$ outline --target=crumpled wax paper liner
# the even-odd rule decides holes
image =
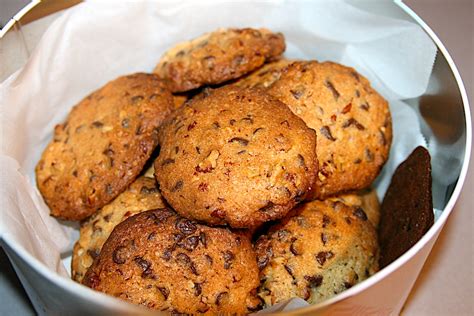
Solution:
[[[342,1],[201,1],[178,3],[167,1],[84,2],[68,10],[54,22],[46,32],[25,66],[0,85],[1,145],[0,150],[1,176],[1,209],[0,236],[19,244],[53,271],[67,278],[69,266],[62,265],[61,256],[67,260],[78,234],[75,226],[52,218],[35,185],[34,168],[52,135],[54,126],[64,120],[71,107],[92,91],[118,76],[140,71],[151,72],[163,52],[178,42],[187,40],[220,27],[264,27],[284,33],[287,43],[286,58],[330,60],[352,66],[369,79],[374,87],[389,100],[393,119],[394,138],[390,158],[376,182],[376,186],[379,196],[383,196],[395,168],[418,145],[427,145],[421,133],[416,112],[401,100],[421,96],[426,90],[437,48],[419,26],[405,20],[369,13]],[[302,304],[285,304],[293,308]]]

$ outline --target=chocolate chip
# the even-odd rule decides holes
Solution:
[[[344,128],[348,128],[346,127],[354,126],[359,130],[365,130],[365,127],[361,124],[355,119],[353,118],[351,118],[347,120],[342,124],[343,129]]]
[[[327,240],[328,242],[328,237],[325,233],[321,233],[321,240],[324,246],[325,244],[326,246]]]
[[[316,259],[319,264],[323,266],[326,261],[326,260],[331,259],[334,255],[331,251],[325,252],[326,251],[321,251],[316,255]]]
[[[207,238],[205,233],[204,232],[200,232],[199,237],[199,239],[204,247],[207,248]]]
[[[192,221],[188,219],[184,218],[181,218],[176,222],[175,227],[184,234],[187,235],[193,234],[196,230],[197,228],[196,224]]]
[[[359,158],[356,158],[353,162],[355,164],[359,164],[363,161]]]
[[[372,162],[374,160],[374,156],[370,149],[366,148],[365,149],[365,155],[368,162]]]
[[[73,176],[76,177],[78,176],[78,174],[77,170],[74,170],[72,173]]]
[[[178,180],[171,190],[169,191],[173,192],[180,191],[182,189],[184,182],[182,180]]]
[[[200,148],[197,146],[196,145],[195,149],[198,154],[201,154]]]
[[[368,218],[365,212],[361,207],[357,207],[353,212],[353,215],[360,219],[364,221],[367,221]]]
[[[254,135],[258,132],[264,129],[265,128],[260,127],[258,128],[253,131],[253,135]]]
[[[185,55],[185,51],[183,50],[181,50],[177,52],[175,56],[176,57],[181,57]]]
[[[317,275],[311,276],[305,275],[304,278],[308,283],[308,285],[310,288],[314,288],[318,287],[322,284],[323,278],[321,275]]]
[[[189,256],[184,253],[180,253],[176,255],[176,260],[181,263],[185,265],[189,265],[191,262],[191,260]]]
[[[323,215],[323,223],[322,227],[325,228],[331,223],[331,218],[329,216],[325,215]]]
[[[197,124],[196,120],[195,122],[194,120],[192,123],[188,125],[187,130],[189,131],[193,129]]]
[[[228,251],[223,252],[224,265],[224,269],[229,269],[231,267],[232,263],[235,258],[235,256],[232,252],[227,250]]]
[[[382,130],[379,130],[379,138],[381,145],[385,146],[386,144],[387,146],[387,140],[385,134]]]
[[[94,121],[92,124],[92,126],[97,128],[101,128],[105,125],[100,121]]]
[[[198,245],[199,241],[199,237],[197,236],[193,236],[186,238],[183,243],[180,244],[183,248],[189,251],[191,251],[195,249]]]
[[[127,247],[123,246],[119,246],[113,251],[112,256],[112,258],[115,264],[123,264],[125,263],[128,256]]]
[[[152,232],[148,235],[147,240],[151,241],[155,239],[156,235],[156,232]]]
[[[242,118],[241,121],[244,122],[248,123],[249,124],[253,124],[254,122],[252,118],[250,117],[244,117],[246,118]]]
[[[158,287],[156,288],[160,291],[166,301],[168,298],[170,293],[169,289],[168,289],[164,287]]]
[[[213,264],[213,260],[212,257],[206,254],[204,255],[209,264],[212,265]]]
[[[344,285],[345,289],[348,289],[352,287],[354,285],[348,282],[344,282]]]
[[[216,129],[220,128],[220,124],[217,122],[213,122],[212,126]]]
[[[172,248],[169,247],[165,249],[162,256],[160,257],[166,261],[169,261],[171,259],[172,253]]]
[[[327,80],[326,80],[325,84],[327,88],[331,91],[335,100],[339,100],[338,99],[340,96],[340,94],[336,89],[331,81]]]
[[[241,138],[239,137],[235,137],[231,139],[227,142],[232,143],[236,142],[243,146],[247,146],[249,142],[247,139]]]
[[[222,302],[225,299],[229,296],[228,292],[223,292],[219,293],[216,297],[215,304],[219,306]]]
[[[300,154],[298,154],[297,157],[298,164],[299,166],[305,168],[306,170],[306,166],[304,157]]]
[[[134,258],[134,262],[144,271],[150,268],[151,264],[150,262],[146,260],[139,256]]]
[[[360,108],[365,111],[369,111],[370,106],[369,105],[368,103],[362,103],[359,105],[359,109]]]
[[[292,278],[294,281],[295,279],[294,273],[291,267],[285,264],[284,263],[284,267],[285,269]]]
[[[200,283],[194,283],[194,295],[197,296],[201,295],[202,291],[202,288]]]
[[[165,159],[162,163],[161,166],[165,166],[166,165],[175,163],[175,159],[169,158]]]
[[[267,247],[265,250],[265,254],[261,256],[257,256],[257,263],[259,270],[260,270],[264,269],[267,265],[271,257],[272,259],[273,255],[273,252],[272,247]]]
[[[88,249],[87,252],[88,255],[93,259],[97,258],[99,256],[100,252],[100,250],[98,249]]]
[[[292,94],[294,98],[298,100],[304,93],[304,90],[291,90],[290,88],[290,93]]]
[[[208,184],[206,183],[200,183],[198,186],[198,190],[202,192],[204,192],[208,191]]]
[[[335,141],[336,140],[332,135],[329,127],[328,126],[324,126],[320,128],[320,132],[328,139],[332,141]]]
[[[290,247],[290,251],[293,255],[297,256],[300,255],[300,254],[297,249],[296,249],[294,244],[297,239],[296,238],[292,238],[291,241]]]
[[[232,127],[236,122],[236,120],[235,119],[231,119],[229,122],[229,123]]]

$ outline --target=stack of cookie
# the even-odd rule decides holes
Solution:
[[[36,169],[38,187],[53,215],[61,219],[81,221],[80,238],[73,249],[72,279],[99,291],[154,309],[182,313],[248,313],[293,297],[300,297],[312,303],[320,302],[367,278],[378,269],[378,246],[376,228],[380,217],[377,198],[369,188],[387,159],[392,137],[390,112],[386,102],[355,69],[329,62],[293,61],[282,58],[285,47],[284,36],[265,29],[221,29],[175,47],[164,54],[152,74],[135,74],[118,78],[91,94],[74,107],[65,122],[55,127],[54,138],[44,152]]]

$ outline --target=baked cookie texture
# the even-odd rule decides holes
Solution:
[[[259,90],[224,87],[214,90],[206,90],[173,113],[166,121],[160,130],[160,154],[155,163],[155,175],[163,195],[169,204],[183,216],[200,220],[212,225],[227,224],[235,228],[254,228],[267,221],[281,218],[295,205],[304,198],[314,183],[317,170],[316,147],[316,133],[309,128],[281,102]]]
[[[149,308],[176,313],[196,314],[200,313],[211,314],[246,314],[260,307],[261,301],[255,296],[258,285],[258,271],[255,254],[247,232],[232,232],[225,228],[212,228],[181,217],[170,209],[164,208],[140,213],[127,219],[116,227],[103,247],[101,252],[88,271],[83,281],[85,285],[133,303],[144,305]]]
[[[53,139],[48,145],[36,167],[36,178],[38,187],[50,209],[53,216],[68,220],[81,220],[91,215],[97,210],[108,203],[128,187],[138,175],[157,144],[157,129],[173,107],[171,93],[166,89],[164,84],[156,75],[139,73],[131,75],[124,76],[110,82],[84,99],[71,110],[65,122],[56,126]]]
[[[310,202],[297,207],[292,211],[292,215],[270,229],[268,233],[257,240],[256,246],[258,265],[260,269],[261,285],[257,294],[265,301],[266,307],[294,297],[299,297],[313,304],[323,301],[367,278],[378,270],[378,248],[376,231],[361,208],[350,206],[338,201],[331,201],[327,200]]]
[[[413,246],[417,242],[421,239],[434,223],[434,218],[432,194],[432,185],[430,155],[426,148],[419,146],[411,153],[407,159],[398,166],[393,175],[389,186],[383,200],[381,208],[381,217],[379,233],[381,252],[380,264],[383,268],[394,261]]]
[[[280,78],[282,71],[289,65],[295,61],[282,58],[278,60],[265,64],[260,68],[253,72],[245,76],[240,78],[232,84],[238,87],[245,88],[267,88]]]
[[[319,168],[317,180],[312,197],[322,199],[343,192],[357,190],[368,187],[375,179],[388,157],[392,138],[392,127],[391,118],[387,101],[372,88],[368,80],[351,68],[331,62],[302,61],[292,63],[283,70],[279,79],[268,88],[268,92],[289,106],[294,113],[303,119],[308,126],[316,131],[318,135],[317,154],[319,162]]]
[[[102,208],[82,223],[80,229],[80,236],[74,247],[72,256],[71,267],[71,274],[73,279],[77,282],[81,282],[87,270],[92,264],[94,259],[98,256],[103,245],[115,227],[117,225],[129,217],[142,212],[165,207],[166,203],[159,192],[155,179],[142,176],[136,179],[127,190],[118,195],[113,201]]]
[[[191,41],[180,43],[165,53],[154,70],[159,76],[169,81],[172,92],[182,92],[198,88],[205,85],[215,85],[241,76],[261,66],[266,62],[279,56],[285,51],[285,42],[282,33],[273,33],[266,29],[258,29],[245,28],[241,29],[221,29],[203,35]]]

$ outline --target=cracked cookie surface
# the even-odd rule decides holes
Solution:
[[[100,250],[114,228],[121,222],[133,215],[149,210],[165,207],[165,202],[158,190],[155,179],[142,176],[134,181],[125,191],[120,194],[111,202],[99,210],[85,221],[81,223],[79,238],[74,247],[71,264],[71,274],[73,279],[77,282],[81,282],[87,270],[92,264],[94,259],[100,254]]]
[[[313,304],[323,301],[367,278],[378,270],[378,247],[376,231],[363,210],[359,207],[350,206],[338,201],[313,201],[296,207],[287,218],[283,219],[281,223],[271,227],[268,233],[257,240],[256,247],[261,283],[258,294],[265,302],[266,307],[294,297],[299,297]]]
[[[268,88],[268,93],[274,96],[289,106],[294,113],[303,119],[308,126],[316,131],[318,135],[317,155],[319,162],[319,169],[313,197],[321,199],[343,192],[357,190],[368,187],[377,176],[388,157],[392,138],[392,126],[390,113],[387,101],[372,88],[368,80],[351,68],[331,62],[302,61],[292,63],[282,71],[280,78]]]
[[[254,70],[263,65],[266,61],[276,58],[282,54],[285,49],[285,42],[282,33],[273,33],[266,29],[257,29],[245,28],[243,29],[220,29],[211,33],[208,33],[190,41],[181,43],[166,52],[161,58],[154,71],[161,77],[169,81],[170,87],[173,92],[182,92],[198,88],[205,85],[215,85],[241,76]]]
[[[68,220],[81,220],[91,215],[98,209],[108,203],[127,188],[139,174],[157,144],[157,128],[173,108],[172,97],[165,85],[156,75],[139,73],[131,75],[124,76],[110,82],[84,99],[71,110],[65,122],[56,126],[53,139],[44,151],[36,169],[37,185],[51,211],[51,215]]]
[[[258,285],[258,270],[255,255],[248,233],[243,231],[233,232],[226,228],[215,228],[202,225],[178,215],[169,208],[164,208],[140,213],[127,219],[116,227],[104,245],[102,251],[86,274],[83,283],[91,288],[149,308],[176,313],[199,314],[246,314],[259,308],[262,302],[255,296]]]
[[[267,221],[283,217],[290,209],[304,198],[313,185],[317,173],[316,144],[316,133],[309,128],[281,102],[259,90],[224,87],[214,90],[208,90],[188,102],[169,117],[160,130],[160,154],[154,165],[161,192],[169,204],[179,213],[185,216],[216,225],[227,224],[236,228],[254,228]]]

